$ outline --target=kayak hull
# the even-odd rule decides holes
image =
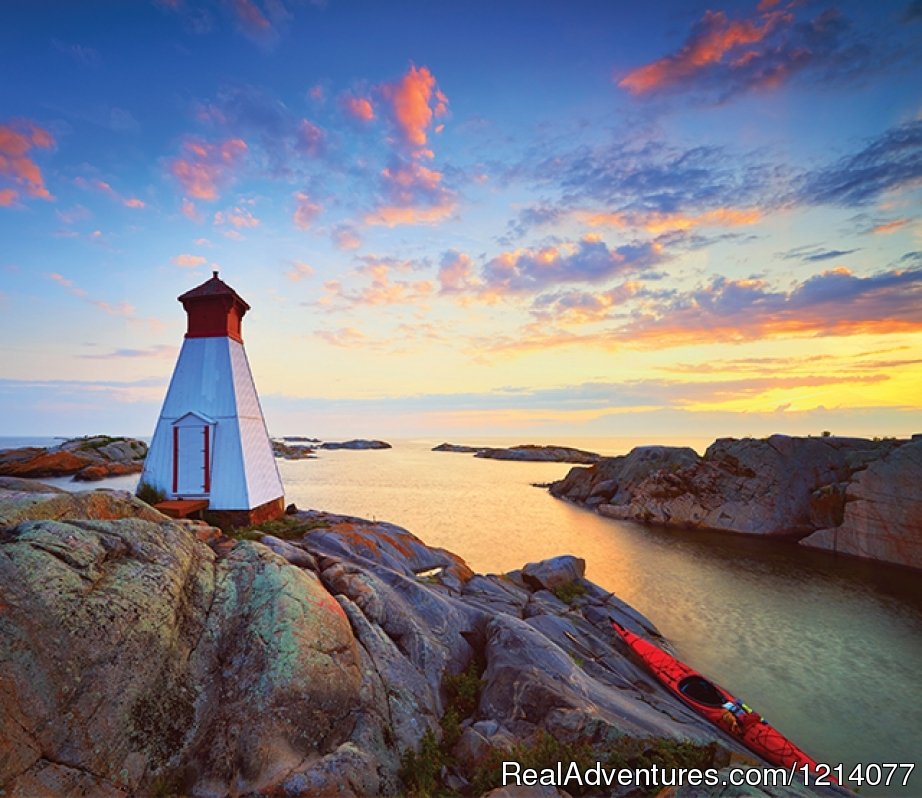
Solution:
[[[813,773],[817,772],[817,762],[759,716],[747,709],[742,720],[735,718],[720,703],[729,702],[742,707],[741,702],[728,692],[651,642],[612,622],[614,629],[650,672],[673,694],[698,713],[725,731],[759,756],[773,764],[803,773],[800,769],[806,764]],[[706,702],[684,692],[680,688],[695,680],[706,682],[715,692],[714,699]],[[716,704],[716,695],[720,696],[721,702]]]

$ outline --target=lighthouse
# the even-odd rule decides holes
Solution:
[[[177,518],[204,508],[217,523],[241,526],[276,518],[284,512],[284,492],[242,339],[242,318],[251,307],[214,272],[210,279],[178,297],[187,315],[187,330],[145,461],[141,482],[158,489],[169,499],[157,506]]]

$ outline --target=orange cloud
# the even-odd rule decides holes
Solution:
[[[336,301],[352,306],[371,305],[413,304],[420,301],[431,295],[434,289],[433,282],[426,280],[417,281],[391,280],[391,272],[395,270],[404,271],[411,268],[410,264],[371,257],[364,258],[366,264],[358,269],[358,273],[371,278],[371,283],[356,291],[347,291],[338,280],[327,281],[324,285],[326,293],[320,300],[320,305],[331,306]]]
[[[173,263],[178,266],[185,268],[194,268],[204,264],[208,261],[205,257],[191,254],[180,254],[172,259]]]
[[[704,17],[697,30],[677,53],[665,57],[632,71],[617,84],[635,94],[642,94],[673,85],[691,76],[707,66],[721,62],[726,54],[734,48],[759,42],[773,29],[776,17],[770,14],[761,26],[749,21],[729,21],[723,11],[706,11]]]
[[[369,122],[374,119],[374,111],[371,102],[367,98],[347,96],[343,100],[343,106],[347,113],[355,119],[362,122]]]
[[[631,280],[604,292],[567,291],[555,294],[539,296],[532,305],[532,312],[535,317],[545,322],[552,322],[567,325],[581,325],[600,321],[609,317],[613,309],[620,307],[631,300],[648,293],[641,282]]]
[[[358,329],[351,327],[347,327],[336,330],[322,330],[315,332],[315,336],[325,341],[330,345],[342,347],[359,346],[365,346],[368,341],[368,337]]]
[[[53,198],[47,189],[40,168],[31,158],[29,154],[32,149],[51,149],[55,143],[51,133],[28,120],[22,120],[0,125],[0,179],[13,184],[0,190],[0,205],[11,206],[18,198],[22,190],[28,196],[49,200]]]
[[[286,272],[285,275],[291,282],[299,282],[304,279],[313,275],[316,271],[309,264],[298,261],[292,261],[292,269]]]
[[[293,220],[296,226],[303,230],[308,229],[311,225],[314,219],[322,210],[321,206],[313,202],[309,196],[303,192],[298,192],[294,195],[296,202],[296,208],[293,215]]]
[[[448,218],[456,208],[455,195],[442,185],[443,173],[421,165],[417,160],[398,160],[382,171],[381,176],[384,198],[382,205],[364,217],[365,224],[392,227],[405,224],[432,224]]]
[[[687,215],[679,213],[664,213],[658,212],[642,213],[636,212],[614,213],[579,213],[578,218],[586,224],[592,227],[614,226],[619,227],[639,227],[654,235],[679,230],[688,230],[699,227],[725,226],[741,226],[754,224],[761,220],[763,214],[757,209],[718,208],[696,215]]]
[[[871,232],[878,234],[887,234],[892,233],[910,223],[911,220],[907,218],[902,218],[879,224],[873,227]]]
[[[170,163],[170,171],[180,183],[187,194],[196,199],[210,201],[217,199],[219,187],[230,180],[233,171],[249,148],[241,138],[233,138],[218,144],[214,144],[196,139],[187,140],[182,146],[183,155]]]
[[[435,78],[427,67],[418,68],[412,65],[410,69],[399,81],[382,86],[382,93],[389,103],[395,124],[402,138],[403,143],[414,153],[424,153],[431,156],[425,149],[427,144],[427,134],[434,118],[444,115],[447,111],[448,99],[437,87]]]
[[[455,208],[453,204],[428,208],[414,207],[383,206],[368,214],[364,218],[365,224],[392,227],[411,224],[432,224],[443,221],[451,215]]]

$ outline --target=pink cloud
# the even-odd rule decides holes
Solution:
[[[299,148],[306,154],[311,157],[317,157],[323,154],[325,149],[326,135],[322,129],[307,119],[303,119],[298,128],[298,138]]]
[[[133,318],[136,310],[134,306],[126,302],[112,304],[108,302],[90,297],[87,291],[59,273],[47,273],[47,277],[61,286],[70,294],[105,312],[109,315],[129,318]]]
[[[6,124],[0,124],[0,180],[12,184],[0,189],[0,205],[11,206],[19,197],[22,191],[28,196],[49,200],[53,198],[45,186],[44,179],[40,168],[30,156],[32,149],[51,149],[56,142],[50,133],[30,120],[17,120]]]
[[[185,268],[194,268],[205,264],[207,261],[206,257],[189,254],[180,254],[172,259],[173,263],[178,266]]]
[[[375,115],[372,105],[369,99],[362,97],[345,96],[342,102],[344,110],[354,119],[363,122],[369,122],[373,120]]]
[[[145,203],[138,198],[132,197],[126,198],[119,193],[107,182],[97,178],[91,180],[78,176],[74,181],[75,185],[86,190],[96,190],[119,202],[126,207],[137,209],[145,208]]]
[[[365,223],[371,225],[383,225],[391,227],[404,224],[429,224],[442,221],[450,217],[457,207],[454,193],[442,185],[443,173],[424,166],[416,160],[397,160],[380,172],[383,195],[383,203],[364,217]]]
[[[474,290],[479,285],[479,281],[475,274],[474,265],[470,257],[466,254],[451,250],[443,255],[438,275],[441,293],[460,293]]]
[[[238,19],[245,28],[250,31],[260,33],[267,31],[271,28],[271,24],[256,4],[251,0],[231,0],[231,5]]]
[[[309,228],[316,217],[322,210],[321,206],[313,202],[309,195],[303,192],[297,192],[294,196],[296,203],[296,207],[293,216],[293,220],[296,226],[303,230]]]
[[[426,150],[428,132],[432,125],[433,118],[443,116],[447,111],[448,99],[437,87],[435,78],[427,67],[418,68],[412,65],[407,73],[399,80],[382,86],[381,91],[388,104],[396,128],[404,145],[410,152],[430,155]]]
[[[368,340],[367,336],[358,329],[351,327],[348,327],[335,330],[320,330],[315,332],[315,336],[325,341],[331,345],[341,347],[347,347],[359,345],[364,346]]]
[[[68,292],[77,297],[84,298],[87,296],[87,292],[83,289],[77,287],[75,283],[59,273],[49,273],[47,277],[65,288]]]
[[[354,250],[359,248],[362,243],[362,238],[354,228],[348,225],[340,225],[334,229],[331,235],[334,245],[341,250]]]
[[[447,113],[447,99],[437,86],[435,78],[428,68],[411,65],[406,74],[398,80],[379,86],[379,93],[386,105],[394,133],[391,139],[393,150],[390,164],[380,172],[380,195],[377,207],[363,218],[368,225],[432,224],[445,220],[453,214],[457,204],[454,192],[443,184],[443,172],[422,164],[435,157],[428,145],[428,138],[434,119]]]
[[[170,162],[170,171],[180,183],[187,194],[195,199],[212,201],[218,198],[219,188],[230,181],[234,171],[249,148],[241,138],[233,138],[217,144],[207,142],[197,139],[189,139],[182,144],[182,156]]]
[[[363,259],[365,264],[357,270],[359,274],[370,278],[370,283],[359,290],[347,291],[338,280],[327,281],[324,285],[325,294],[320,300],[321,305],[332,306],[337,302],[350,306],[371,306],[401,304],[412,304],[422,301],[433,293],[434,286],[431,281],[394,280],[391,276],[392,271],[405,271],[412,268],[412,264],[369,256]]]
[[[194,203],[186,198],[183,198],[181,206],[181,213],[189,219],[193,221],[200,222],[203,220]]]
[[[293,282],[298,282],[313,275],[316,271],[309,264],[299,261],[293,261],[291,269],[285,273],[286,278]]]
[[[262,222],[247,209],[238,206],[227,212],[215,212],[213,219],[215,225],[231,225],[236,228],[252,228],[260,225]]]

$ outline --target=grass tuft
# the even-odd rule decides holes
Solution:
[[[280,518],[244,527],[232,527],[227,534],[231,537],[240,540],[246,540],[259,541],[263,535],[271,535],[284,540],[296,540],[302,538],[309,531],[328,528],[329,524],[325,521],[319,520],[308,520],[300,519],[295,516],[285,516]]]

